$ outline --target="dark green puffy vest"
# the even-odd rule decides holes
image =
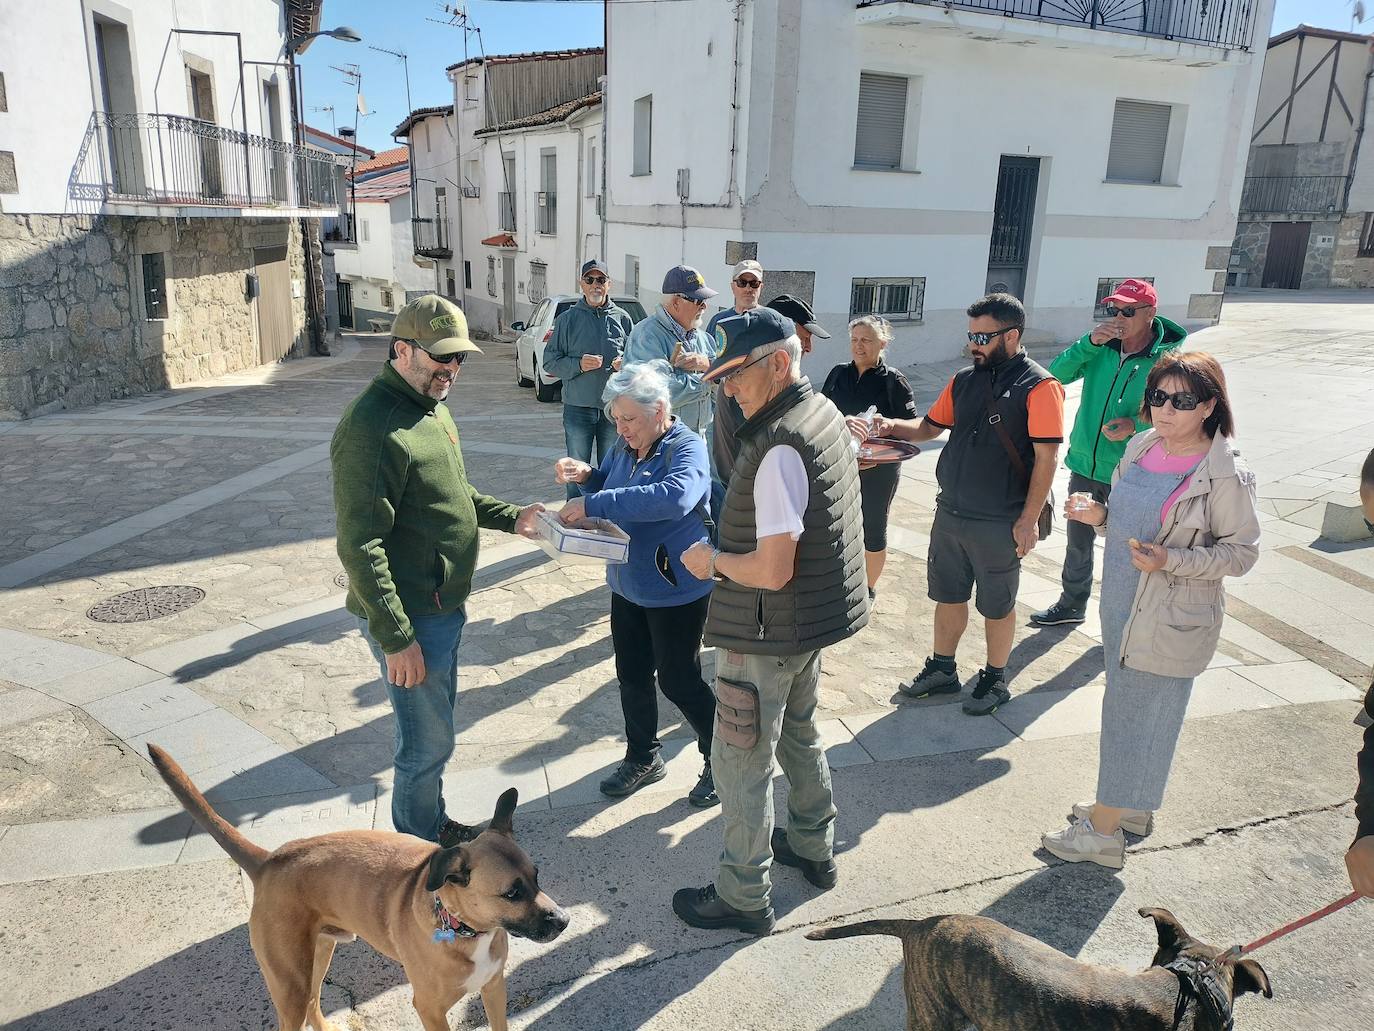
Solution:
[[[725,579],[713,588],[704,635],[705,644],[750,654],[797,655],[816,650],[848,638],[867,624],[869,613],[862,541],[862,520],[858,471],[844,419],[828,398],[815,394],[805,377],[775,397],[738,430],[739,449],[719,521],[719,548],[726,553],[751,553],[757,546],[754,494],[755,476],[766,452],[776,445],[791,445],[801,457],[811,486],[792,579],[778,592],[746,587]]]

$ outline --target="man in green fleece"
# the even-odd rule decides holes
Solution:
[[[1096,500],[1106,502],[1113,474],[1133,433],[1148,426],[1140,417],[1148,372],[1161,355],[1182,345],[1187,331],[1157,313],[1157,294],[1152,284],[1140,279],[1126,279],[1104,302],[1108,318],[1061,353],[1049,366],[1050,373],[1066,385],[1081,378],[1084,382],[1066,462],[1071,473],[1068,491],[1088,493]],[[1067,521],[1067,551],[1063,567],[1061,597],[1055,604],[1030,616],[1033,623],[1042,626],[1084,623],[1086,606],[1091,594],[1095,532],[1083,522]]]
[[[432,293],[409,303],[395,316],[389,360],[378,375],[344,412],[330,444],[339,557],[350,579],[346,607],[360,618],[363,633],[379,663],[397,722],[392,816],[395,829],[450,847],[474,835],[473,829],[447,819],[442,791],[442,770],[453,752],[458,648],[478,552],[478,527],[534,536],[535,517],[543,505],[517,506],[479,493],[468,483],[455,424],[444,402],[467,355],[481,352],[469,338],[465,316],[456,305]]]

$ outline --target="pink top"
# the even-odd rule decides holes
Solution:
[[[1162,442],[1157,442],[1138,459],[1141,467],[1150,473],[1181,475],[1186,477],[1176,490],[1169,495],[1161,509],[1161,523],[1165,520],[1171,507],[1184,492],[1189,484],[1186,475],[1192,472],[1205,456],[1205,454],[1177,456],[1169,455],[1165,450]]]

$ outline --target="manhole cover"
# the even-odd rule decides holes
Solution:
[[[174,585],[145,588],[123,593],[102,601],[88,610],[87,617],[94,621],[105,623],[131,623],[148,621],[180,612],[196,604],[205,597],[205,592],[197,587],[184,585]]]
[[[349,586],[349,580],[347,572],[342,572],[337,574],[333,582],[341,589],[347,590]]]

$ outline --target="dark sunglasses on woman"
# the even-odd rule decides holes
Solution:
[[[1200,400],[1196,395],[1190,392],[1178,392],[1171,394],[1157,388],[1151,388],[1145,392],[1145,399],[1150,407],[1159,408],[1163,406],[1166,401],[1170,401],[1175,409],[1181,411],[1191,411],[1198,407]]]

